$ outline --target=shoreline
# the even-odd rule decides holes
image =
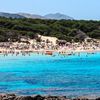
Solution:
[[[8,54],[16,55],[14,54],[19,55],[20,54],[25,55],[33,53],[41,54],[46,55],[52,55],[56,53],[60,54],[61,55],[72,55],[78,53],[78,54],[82,53],[93,54],[99,52],[100,52],[100,50],[75,50],[73,51],[74,50],[70,51],[65,50],[67,51],[57,50],[11,50],[7,49],[9,50],[5,49],[7,50],[0,50],[0,55],[10,55]]]
[[[33,40],[30,40],[29,43],[17,42],[1,42],[0,45],[0,54],[9,54],[9,53],[13,54],[26,53],[24,54],[31,53],[42,53],[47,55],[51,55],[55,53],[64,54],[62,55],[66,54],[65,55],[67,54],[70,55],[74,53],[79,53],[84,52],[89,53],[100,52],[100,41],[98,42],[89,42],[75,43],[76,42],[72,43],[67,42],[65,43],[60,43],[60,44],[49,42],[51,43],[41,42],[33,42]],[[51,40],[51,39],[52,38],[48,39]]]

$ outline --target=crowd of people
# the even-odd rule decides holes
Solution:
[[[54,52],[59,52],[61,54],[69,54],[73,52],[91,52],[100,51],[100,41],[95,41],[87,42],[85,41],[81,43],[79,42],[75,43],[75,42],[70,43],[68,42],[60,42],[55,44],[55,45],[51,42],[45,42],[41,41],[43,42],[35,42],[31,43],[27,42],[29,43],[22,42],[18,43],[20,42],[1,42],[0,45],[0,53],[4,54],[6,55],[10,53],[15,54],[15,53],[17,54],[21,53],[23,54],[32,52],[43,53],[48,54],[52,54]]]

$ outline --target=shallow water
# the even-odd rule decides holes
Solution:
[[[50,56],[39,54],[33,54],[24,56],[20,55],[16,56],[17,55],[10,55],[6,56],[0,55],[0,93],[8,92],[26,95],[39,94],[46,95],[50,94],[51,95],[57,95],[76,96],[94,94],[99,95],[100,93],[100,53],[91,54],[81,53],[80,57],[78,54],[77,54],[70,56],[64,56],[56,54],[56,56]]]

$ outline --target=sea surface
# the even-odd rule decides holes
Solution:
[[[100,52],[97,52],[94,54],[81,53],[80,55],[76,53],[75,55],[67,56],[56,54],[53,55],[53,56],[38,54],[33,54],[33,53],[29,55],[23,56],[21,54],[19,55],[18,56],[9,54],[8,56],[0,55],[0,93],[14,93],[22,95],[34,95],[38,94],[45,95],[61,95],[72,96],[89,95],[91,94],[100,95]]]

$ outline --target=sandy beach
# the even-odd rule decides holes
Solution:
[[[57,43],[59,44],[55,43],[56,41],[55,37],[54,39],[53,39],[49,37],[48,36],[49,41],[50,39],[51,41],[47,43],[47,42],[35,42],[37,41],[33,42],[34,41],[30,40],[29,43],[25,43],[21,42],[22,43],[14,42],[4,42],[0,43],[0,52],[1,54],[5,54],[6,55],[12,53],[10,54],[14,54],[18,55],[20,53],[24,54],[33,53],[41,53],[49,55],[51,55],[55,53],[63,54],[68,55],[75,53],[85,52],[90,53],[100,52],[100,44],[99,40],[98,42],[92,42],[94,41],[90,42],[76,43],[63,42]],[[46,39],[44,40],[46,41]]]

